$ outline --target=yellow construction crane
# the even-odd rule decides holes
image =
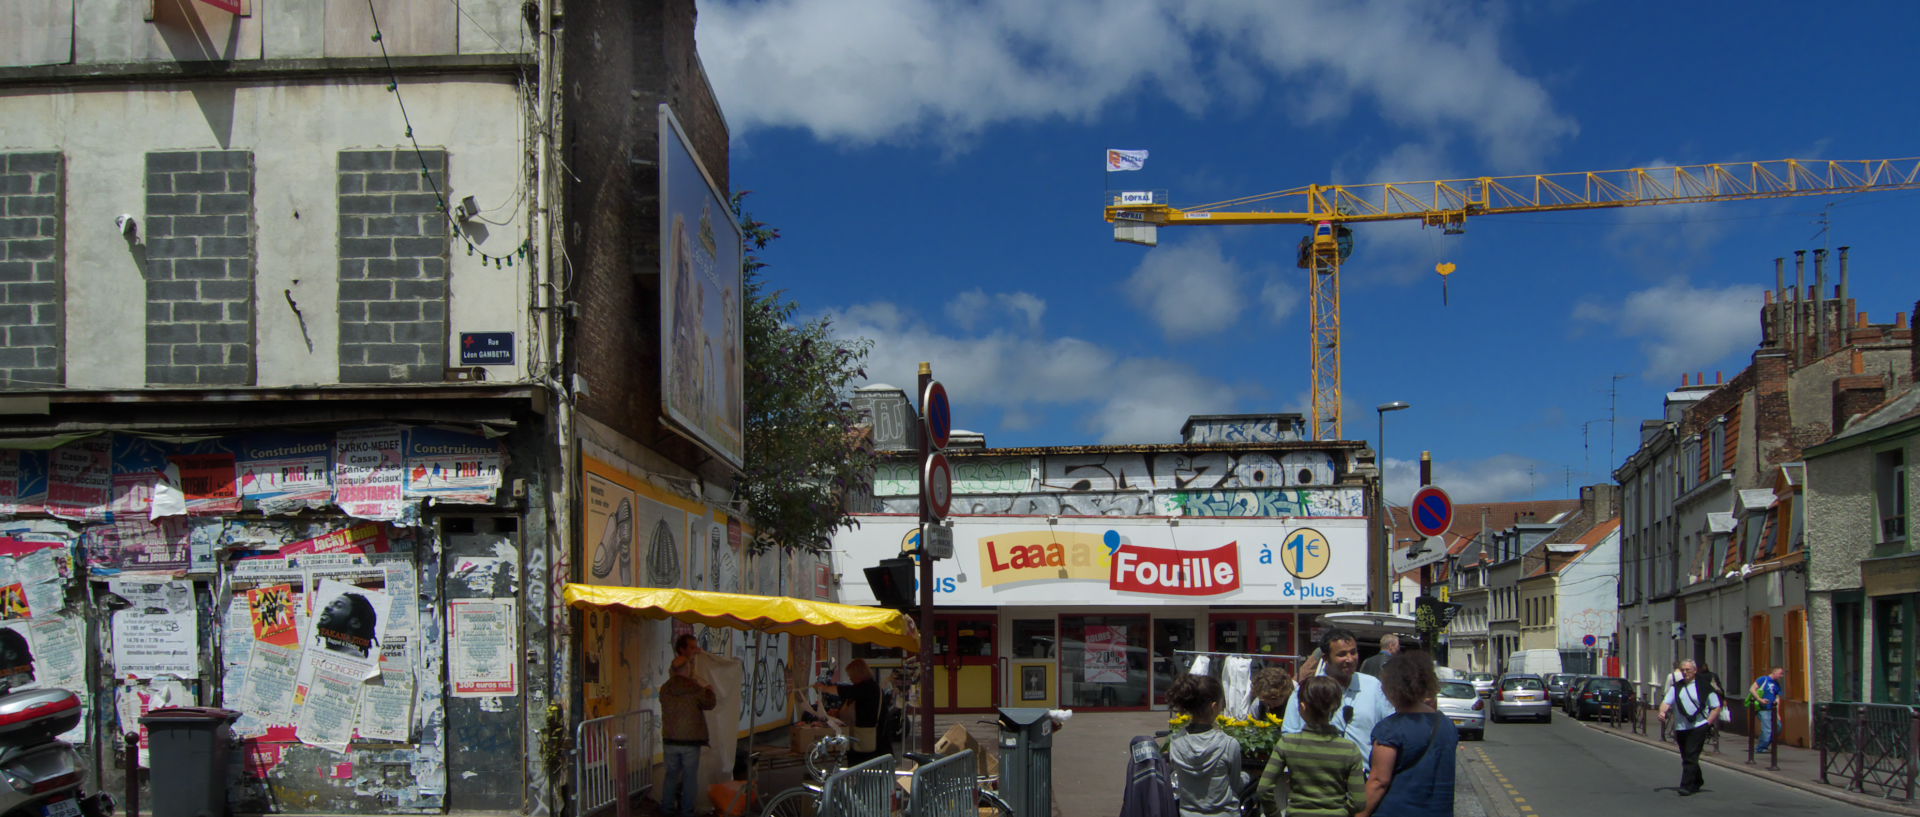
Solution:
[[[1155,246],[1160,226],[1278,224],[1311,225],[1312,235],[1301,242],[1300,265],[1310,270],[1312,393],[1312,428],[1316,440],[1342,439],[1341,396],[1340,266],[1353,247],[1348,223],[1413,220],[1452,234],[1463,232],[1467,218],[1488,215],[1763,199],[1920,188],[1920,158],[1867,160],[1781,160],[1395,183],[1307,186],[1189,207],[1168,206],[1165,191],[1132,191],[1111,193],[1104,218],[1114,224],[1115,241]]]

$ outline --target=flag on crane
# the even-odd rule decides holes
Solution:
[[[1109,149],[1107,153],[1106,168],[1108,172],[1141,170],[1148,155],[1148,150],[1133,150]]]

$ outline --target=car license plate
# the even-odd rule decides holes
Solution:
[[[1522,694],[1516,697],[1518,701],[1533,701],[1539,699],[1535,696],[1530,694]]]
[[[1458,727],[1467,725],[1467,721],[1465,719],[1455,718],[1451,720],[1455,726]]]
[[[76,799],[68,799],[52,802],[45,805],[42,810],[42,814],[46,817],[81,817],[82,812]]]

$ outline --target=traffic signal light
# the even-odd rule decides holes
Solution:
[[[914,598],[916,586],[915,574],[916,564],[913,558],[906,556],[897,556],[881,560],[879,565],[864,568],[864,573],[874,596],[880,606],[898,610],[909,610],[917,606]]]

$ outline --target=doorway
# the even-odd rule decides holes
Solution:
[[[997,616],[991,612],[948,615],[936,615],[934,627],[935,674],[934,678],[935,710],[941,712],[987,711],[1000,703],[997,645]]]

